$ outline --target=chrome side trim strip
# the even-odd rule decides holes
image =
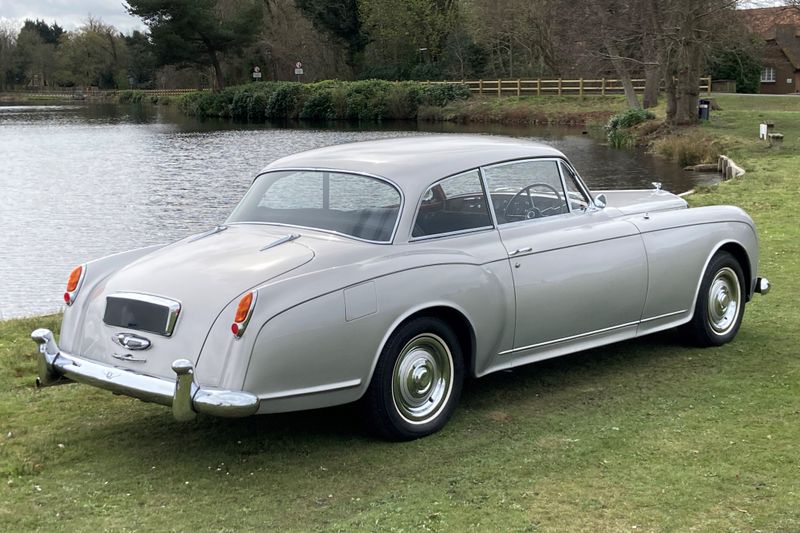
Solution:
[[[303,388],[258,396],[260,400],[267,400],[287,398],[291,397],[329,392],[357,387],[357,386],[361,385],[361,379],[355,379],[347,381],[312,387]]]
[[[505,355],[537,348],[586,337],[638,325],[639,321],[632,322],[575,335],[534,344],[501,352],[497,355]]]
[[[677,311],[664,314],[644,319],[641,320],[641,323],[644,323],[674,316],[682,314],[688,312],[685,308],[684,310]]]

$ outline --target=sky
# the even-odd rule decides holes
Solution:
[[[21,27],[25,19],[41,19],[49,23],[56,22],[67,30],[73,30],[82,25],[90,15],[112,25],[123,33],[129,33],[135,29],[143,30],[144,26],[138,18],[128,15],[125,9],[123,0],[0,0],[0,24]],[[744,7],[762,7],[781,4],[780,0],[751,0],[743,2]]]
[[[123,0],[0,0],[0,24],[21,27],[25,19],[41,19],[49,24],[56,22],[67,30],[73,30],[85,23],[89,15],[113,26],[123,33],[129,33],[135,29],[145,29],[139,18],[128,15],[125,9]]]

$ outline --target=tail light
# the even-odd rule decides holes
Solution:
[[[81,287],[85,272],[85,265],[80,265],[72,270],[67,281],[66,291],[64,294],[64,301],[69,307],[74,302],[78,292]]]
[[[238,338],[242,336],[250,320],[256,301],[256,292],[248,292],[239,301],[233,323],[231,326],[231,330],[234,336]]]

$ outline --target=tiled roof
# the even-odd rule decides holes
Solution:
[[[768,8],[762,8],[738,10],[744,23],[752,32],[756,33],[766,40],[775,39],[775,26],[779,24],[794,24],[800,29],[800,8],[796,7],[772,7]]]

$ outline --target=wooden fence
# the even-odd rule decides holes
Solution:
[[[483,95],[507,96],[554,95],[600,95],[625,94],[620,80],[603,78],[599,79],[581,79],[555,79],[477,80],[467,80],[461,81],[469,86],[472,93]],[[711,94],[711,77],[700,78],[699,88],[701,93]],[[637,93],[645,92],[645,79],[633,79],[632,82]],[[449,83],[447,82],[429,82],[433,83]]]

